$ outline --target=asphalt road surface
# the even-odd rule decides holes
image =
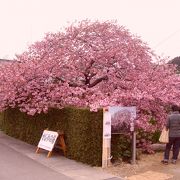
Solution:
[[[72,180],[72,179],[47,167],[21,154],[16,151],[5,145],[0,142],[0,180],[52,180]]]

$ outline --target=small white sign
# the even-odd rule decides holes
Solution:
[[[112,138],[111,137],[111,114],[108,112],[106,111],[102,114],[104,115],[103,120],[103,138],[108,139]]]
[[[52,151],[53,148],[58,137],[58,133],[54,131],[52,131],[44,130],[40,140],[38,144],[38,147],[44,149],[48,151]]]

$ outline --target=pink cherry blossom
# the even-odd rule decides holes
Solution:
[[[62,108],[68,106],[87,107],[95,111],[99,108],[116,105],[131,106],[129,105],[137,106],[138,112],[138,116],[137,125],[148,131],[158,128],[164,123],[167,113],[167,108],[170,104],[174,104],[180,105],[180,76],[175,73],[175,66],[160,62],[159,59],[141,39],[132,34],[125,28],[114,22],[109,21],[105,22],[91,22],[86,20],[77,23],[65,28],[62,32],[54,33],[48,33],[42,41],[36,42],[30,46],[28,50],[17,56],[14,62],[1,67],[0,78],[0,109],[3,110],[9,107],[17,107],[22,111],[32,115],[36,113],[47,112],[49,108]],[[157,121],[156,125],[149,124],[149,118],[155,117]]]

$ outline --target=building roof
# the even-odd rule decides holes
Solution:
[[[4,59],[0,59],[0,63],[8,62],[12,62],[12,60]]]

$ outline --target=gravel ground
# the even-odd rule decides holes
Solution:
[[[120,163],[112,164],[112,166],[105,169],[103,170],[109,173],[113,174],[117,176],[124,177],[125,179],[132,180],[179,180],[180,178],[180,160],[178,160],[176,165],[169,163],[169,165],[165,165],[161,164],[162,156],[163,158],[163,153],[161,152],[160,152],[153,154],[149,155],[145,154],[141,155],[140,160],[137,160],[137,163],[134,165],[122,162]]]

